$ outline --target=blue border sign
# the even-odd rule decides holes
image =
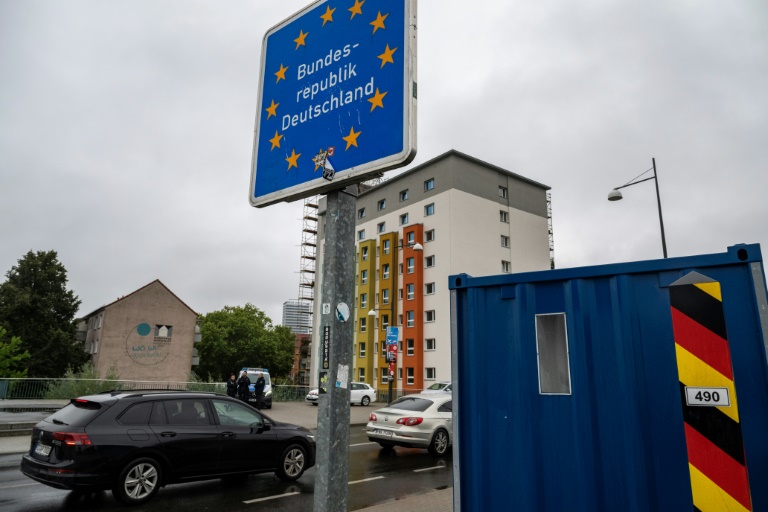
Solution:
[[[267,31],[263,41],[258,105],[253,152],[250,198],[251,205],[259,207],[282,201],[290,201],[340,188],[368,179],[384,170],[406,165],[414,158],[416,151],[416,57],[416,0],[319,0]]]

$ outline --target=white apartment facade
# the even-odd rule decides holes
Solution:
[[[387,387],[388,366],[384,358],[386,325],[400,326],[396,387],[399,391],[416,391],[438,381],[451,379],[450,307],[448,276],[462,273],[477,276],[550,269],[550,251],[547,194],[549,187],[456,151],[450,151],[359,194],[356,207],[356,266],[354,378],[382,389]],[[321,201],[318,237],[318,285],[322,286],[322,268],[325,210]],[[319,350],[312,350],[311,382],[317,382]],[[319,340],[320,304],[315,303],[313,339]],[[413,251],[414,243],[423,245],[423,251]],[[368,315],[373,308],[377,316]]]

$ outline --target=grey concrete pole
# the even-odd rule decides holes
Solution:
[[[350,402],[349,382],[353,380],[353,358],[355,263],[355,216],[357,184],[342,191],[332,191],[327,196],[323,273],[322,304],[329,304],[331,313],[321,316],[321,332],[326,326],[330,326],[330,348],[327,393],[319,395],[317,442],[317,469],[314,493],[314,512],[348,512],[348,493]],[[344,322],[339,319],[337,308],[342,302],[348,306],[349,318]]]

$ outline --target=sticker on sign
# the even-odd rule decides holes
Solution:
[[[722,387],[685,387],[687,406],[697,406],[730,407],[730,398],[728,388]]]

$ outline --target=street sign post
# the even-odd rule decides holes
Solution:
[[[269,30],[263,41],[250,190],[250,204],[259,207],[282,201],[290,201],[340,188],[363,181],[388,169],[405,165],[414,158],[416,150],[416,60],[415,56],[416,0],[349,0],[343,3],[329,0],[319,0]]]

